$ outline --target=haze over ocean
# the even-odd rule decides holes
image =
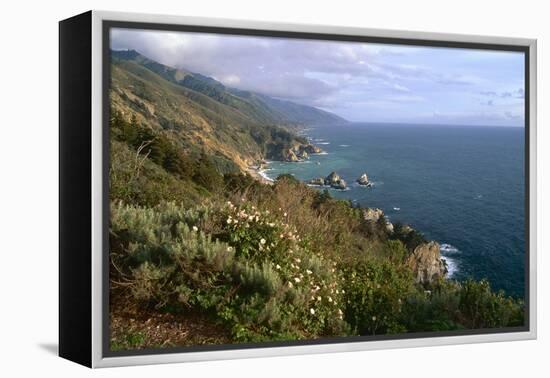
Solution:
[[[399,221],[411,225],[427,237],[442,243],[442,253],[449,263],[452,277],[460,280],[468,277],[489,279],[493,288],[505,290],[509,294],[523,297],[524,285],[525,235],[524,184],[524,128],[471,126],[356,123],[351,125],[313,128],[306,132],[313,142],[327,153],[313,156],[307,161],[297,163],[271,162],[264,174],[275,179],[279,174],[289,173],[301,180],[327,176],[332,170],[338,172],[348,183],[349,189],[345,191],[329,189],[334,197],[351,200],[362,206],[382,208],[392,222]],[[375,186],[369,188],[361,187],[354,182],[365,171]]]

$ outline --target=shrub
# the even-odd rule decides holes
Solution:
[[[395,265],[385,261],[366,260],[358,263],[354,266],[344,269],[346,280],[346,304],[345,319],[360,335],[371,335],[387,333],[398,333],[407,331],[401,321],[401,313],[408,297],[413,293],[415,289],[410,271],[403,266]]]
[[[419,245],[427,242],[423,234],[414,229],[405,226],[399,222],[394,223],[394,230],[391,238],[402,241],[409,251],[412,252]]]
[[[182,202],[187,205],[195,204],[206,197],[207,192],[188,179],[181,179],[169,173],[143,156],[132,150],[125,144],[114,140],[110,146],[109,186],[110,190],[109,197],[113,200],[122,200],[127,203],[152,206],[164,201],[175,201]]]
[[[459,299],[460,321],[468,328],[478,329],[511,326],[519,326],[523,325],[524,310],[523,304],[515,301],[511,297],[506,297],[502,291],[496,293],[492,291],[489,282],[485,280],[478,281],[468,280],[461,284]]]
[[[119,202],[112,205],[111,251],[113,288],[125,291],[126,295],[144,305],[174,311],[193,309],[209,314],[223,323],[231,330],[236,341],[248,341],[311,338],[345,332],[346,327],[342,319],[340,281],[332,262],[315,255],[300,242],[300,237],[276,216],[250,208],[239,208],[231,204],[221,207],[203,207],[188,211],[173,203],[166,203],[150,209],[125,205]],[[216,241],[201,230],[210,228],[216,236]]]

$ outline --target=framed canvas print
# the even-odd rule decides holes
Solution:
[[[98,367],[528,339],[536,338],[536,40],[256,22],[91,11],[60,22],[60,355],[87,366]]]

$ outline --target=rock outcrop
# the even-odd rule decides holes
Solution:
[[[330,185],[337,184],[341,179],[341,177],[337,173],[333,171],[325,178],[325,183],[326,185]]]
[[[360,185],[369,187],[372,186],[372,183],[370,182],[366,173],[364,173],[355,181]]]
[[[416,282],[424,284],[430,283],[439,278],[444,278],[448,272],[445,264],[440,255],[440,245],[434,241],[430,242],[421,244],[415,248],[414,252],[408,258],[407,263],[412,270],[413,270]]]
[[[308,144],[306,145],[302,145],[302,149],[309,154],[318,154],[323,152],[324,151],[320,148],[312,144]]]
[[[281,153],[283,161],[294,162],[302,161],[308,159],[310,154],[316,154],[324,152],[320,148],[311,144],[297,144],[292,147],[286,150]]]
[[[336,189],[345,190],[347,188],[347,184],[346,184],[345,180],[341,179],[339,181],[331,185],[332,187]]]
[[[340,177],[337,173],[333,171],[325,178],[325,185],[327,185],[333,187],[333,188],[343,190],[347,188],[347,185],[344,179]]]
[[[367,221],[377,222],[380,218],[384,216],[384,214],[382,210],[378,208],[367,208],[363,209],[363,218]]]
[[[312,179],[307,182],[311,185],[322,186],[329,186],[335,189],[343,190],[347,189],[347,185],[346,181],[335,172],[331,172],[326,178],[321,177]]]

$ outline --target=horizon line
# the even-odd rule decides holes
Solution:
[[[447,123],[439,123],[407,122],[385,121],[353,121],[347,120],[347,124],[372,124],[395,125],[403,125],[426,126],[444,126],[446,127],[451,126],[474,127],[484,127],[507,128],[525,128],[525,124],[521,125],[496,125],[474,124],[469,124]]]

